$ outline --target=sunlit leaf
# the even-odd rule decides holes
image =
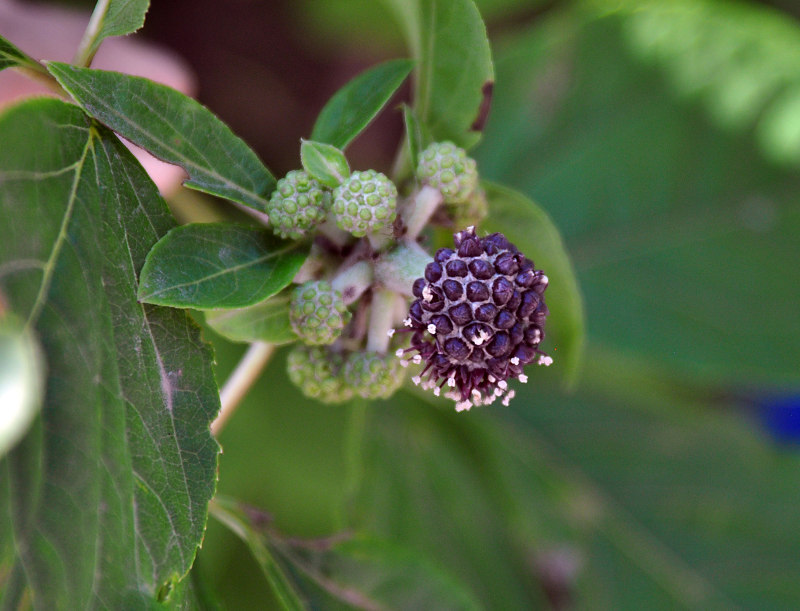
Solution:
[[[316,120],[311,136],[311,140],[327,143],[343,149],[371,122],[398,89],[413,68],[414,62],[404,59],[397,59],[388,61],[364,71],[339,90],[327,103]]]
[[[174,223],[153,182],[114,135],[93,123],[79,108],[54,99],[37,99],[17,106],[0,116],[0,210],[0,261],[4,262],[0,288],[10,310],[26,320],[41,341],[47,365],[46,393],[41,414],[26,437],[5,457],[0,477],[0,498],[7,504],[0,513],[0,532],[5,522],[13,525],[17,559],[11,575],[22,574],[39,608],[72,609],[95,607],[136,608],[152,602],[189,570],[204,531],[208,502],[215,490],[218,446],[209,433],[209,423],[220,407],[209,348],[200,341],[198,328],[180,311],[138,304],[136,277],[150,248]]]
[[[160,159],[181,166],[190,176],[185,186],[232,200],[262,212],[276,181],[251,149],[208,109],[178,91],[146,79],[118,73],[80,68],[50,61],[48,69],[87,112],[127,139],[147,150]]]
[[[303,243],[281,240],[273,236],[268,230],[227,223],[196,223],[174,228],[156,244],[148,255],[141,274],[138,298],[146,303],[202,309],[239,308],[255,304],[277,293],[289,284],[307,257],[309,246]]]

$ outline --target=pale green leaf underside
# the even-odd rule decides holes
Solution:
[[[281,240],[273,236],[268,230],[226,223],[183,225],[172,230],[158,242],[148,256],[141,273],[139,295],[141,301],[154,304],[202,309],[240,308],[256,304],[279,292],[290,283],[307,256],[309,244]]]
[[[551,281],[544,296],[550,311],[545,327],[546,337],[541,347],[554,358],[553,368],[564,367],[566,379],[575,380],[582,355],[584,331],[584,318],[583,301],[571,260],[559,232],[546,212],[525,196],[514,190],[484,181],[483,185],[489,202],[491,213],[481,226],[482,230],[501,232],[541,269],[545,272]]]
[[[183,312],[138,304],[136,277],[150,248],[174,223],[154,184],[119,140],[104,128],[95,127],[79,108],[58,100],[40,99],[20,104],[0,117],[0,287],[9,308],[31,325],[44,348],[48,375],[43,410],[28,435],[4,460],[0,474],[1,514],[14,529],[18,554],[14,566],[21,567],[39,609],[137,608],[154,599],[161,585],[187,572],[203,535],[208,501],[214,493],[218,446],[209,433],[209,423],[220,407],[208,348],[201,343],[198,329]]]
[[[207,324],[218,333],[227,338],[237,342],[251,342],[260,341],[278,345],[289,343],[298,339],[290,326],[289,312],[290,294],[285,291],[260,303],[246,308],[214,311],[207,311],[205,315]]]
[[[343,87],[329,100],[319,115],[312,130],[311,140],[327,143],[343,150],[367,126],[394,94],[409,74],[414,64],[413,60],[397,59],[385,62],[362,72]]]
[[[76,67],[56,62],[49,62],[48,70],[88,113],[127,139],[144,148],[160,159],[180,166],[186,170],[189,176],[186,186],[231,200],[263,212],[267,200],[275,185],[275,180],[253,151],[208,109],[178,91],[142,78],[111,72]]]
[[[303,141],[301,145],[301,160],[303,167],[309,174],[328,187],[336,187],[349,177],[350,173],[349,165],[342,151],[336,147],[322,142],[310,141]]]

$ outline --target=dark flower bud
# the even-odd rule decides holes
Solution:
[[[467,264],[463,260],[455,259],[447,263],[446,268],[447,274],[451,277],[463,277],[467,276],[468,272]]]
[[[462,303],[450,308],[448,312],[455,326],[463,326],[469,323],[472,319],[472,309],[467,303]]]
[[[437,251],[434,258],[434,261],[440,264],[446,263],[455,253],[452,249],[446,248],[442,248]]]
[[[447,298],[452,301],[457,301],[462,297],[464,290],[462,283],[451,279],[449,279],[444,281],[443,285],[444,293]]]
[[[443,271],[441,264],[435,261],[428,264],[425,269],[425,279],[431,282],[436,282],[441,278]]]
[[[491,263],[481,259],[473,259],[468,266],[470,271],[476,279],[482,280],[486,280],[494,276],[495,272]]]
[[[514,289],[512,282],[507,278],[502,276],[494,280],[492,287],[492,297],[495,304],[499,306],[505,305],[513,295]]]
[[[414,281],[412,288],[412,292],[415,297],[420,298],[422,297],[422,292],[424,288],[427,284],[426,280],[423,278],[419,278]]]
[[[467,286],[467,298],[472,302],[480,302],[487,301],[490,296],[489,288],[482,282],[472,281]]]

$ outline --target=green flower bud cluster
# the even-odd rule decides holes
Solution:
[[[382,355],[372,352],[357,352],[351,354],[346,362],[344,370],[344,378],[359,396],[369,399],[390,398],[402,383],[404,378],[404,370],[399,360],[394,354]]]
[[[270,200],[266,206],[266,211],[269,216],[270,223],[275,233],[283,238],[302,239],[325,220],[331,203],[331,197],[330,192],[324,189],[323,185],[303,170],[292,170],[285,177],[279,180]]]
[[[306,396],[328,403],[341,403],[350,399],[355,395],[352,387],[346,382],[342,372],[345,361],[344,356],[340,353],[323,346],[310,346],[300,343],[295,346],[288,355],[287,366],[289,378]]]
[[[393,354],[385,355],[369,352],[352,352],[347,355],[325,346],[309,346],[298,343],[288,355],[287,367],[290,380],[307,396],[328,403],[342,403],[356,396],[368,399],[389,398],[403,382],[404,372],[399,360]]]
[[[427,188],[414,190],[398,202],[398,187],[386,176],[374,170],[351,171],[342,151],[330,146],[306,140],[301,155],[304,170],[294,170],[281,179],[266,208],[274,232],[284,238],[299,239],[315,238],[309,264],[303,267],[298,277],[308,280],[293,288],[289,305],[289,323],[299,341],[288,356],[288,377],[307,396],[328,403],[338,403],[357,397],[374,399],[389,398],[402,384],[409,361],[398,357],[391,347],[394,330],[404,319],[399,296],[409,297],[412,283],[428,260],[416,237],[429,223],[467,221],[472,225],[486,215],[486,200],[478,184],[477,163],[451,141],[431,144],[420,156],[415,176]],[[422,263],[399,265],[396,256],[405,257],[412,243],[421,252]],[[424,307],[435,308],[438,304],[434,295],[423,295]],[[397,227],[400,243],[394,241],[395,220],[401,215]],[[435,213],[445,207],[445,217]],[[414,363],[423,361],[422,353]]]
[[[445,203],[459,203],[467,199],[477,187],[478,181],[478,174],[475,160],[467,156],[465,150],[450,142],[433,143],[421,153],[417,170],[417,176],[419,180],[439,190],[442,194]]]
[[[339,227],[357,237],[361,237],[391,227],[396,217],[397,189],[390,179],[383,174],[371,170],[354,172],[335,189],[332,209]]]
[[[314,345],[327,345],[333,343],[339,336],[342,330],[349,321],[351,314],[345,305],[341,292],[333,288],[328,281],[308,281],[294,289],[289,310],[289,317],[292,328],[297,335],[304,343]]]

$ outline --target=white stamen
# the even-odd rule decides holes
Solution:
[[[461,401],[457,402],[455,408],[457,412],[466,411],[471,410],[469,409],[473,406],[471,402],[467,400],[463,401]]]
[[[401,367],[406,368],[408,367],[409,363],[409,361],[404,359],[401,359],[400,362]]]
[[[540,278],[540,283],[547,285],[549,284],[549,279],[547,275],[542,275]]]
[[[541,356],[538,361],[538,364],[546,366],[550,366],[553,362],[553,359],[549,356]]]
[[[452,378],[448,378],[447,383],[448,387],[453,388],[456,386],[455,380],[451,377]]]
[[[441,391],[439,387],[435,387],[433,390],[433,394],[438,397],[439,396],[440,396]]]
[[[420,364],[422,361],[422,359],[421,355],[417,354],[412,357],[412,362],[415,364]]]
[[[408,327],[412,327],[412,319],[409,317],[404,320],[404,326]]]
[[[412,377],[412,382],[416,385],[418,386],[419,385],[421,381],[421,377],[418,375]]]
[[[395,334],[396,330],[394,328],[387,330],[387,336],[391,338]]]
[[[401,357],[404,355],[405,351],[403,348],[400,348],[396,350],[395,354],[397,357]]]
[[[518,378],[521,383],[527,383],[528,381],[528,376],[524,374],[520,374]]]
[[[496,381],[496,377],[490,374],[488,376],[488,381],[491,383],[495,383]]]
[[[476,399],[480,399],[481,398],[481,394],[479,390],[477,389],[472,389],[471,393]]]
[[[508,407],[510,403],[511,397],[507,395],[503,398],[502,403],[504,406]]]
[[[430,285],[427,285],[423,288],[422,293],[422,297],[425,302],[429,302],[432,301],[433,297],[433,293],[430,288]]]
[[[510,363],[514,365],[519,365],[520,361],[518,357],[513,357],[510,359]]]
[[[508,385],[506,381],[504,380],[500,380],[497,384],[498,387],[503,390],[507,389]]]
[[[466,228],[466,232],[469,234],[471,234],[475,232],[475,226],[473,225],[471,225]]]
[[[427,327],[427,330],[431,335],[435,335],[436,333],[436,327],[433,323],[429,323]]]

